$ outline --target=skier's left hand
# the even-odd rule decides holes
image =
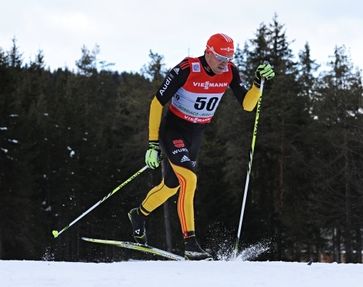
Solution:
[[[255,72],[255,76],[254,83],[257,87],[260,87],[261,81],[262,77],[263,78],[267,80],[271,80],[275,75],[275,73],[271,65],[267,63],[263,63],[265,64],[260,64],[257,68]]]

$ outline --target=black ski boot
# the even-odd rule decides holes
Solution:
[[[213,260],[212,256],[209,253],[202,249],[197,241],[195,236],[193,236],[185,239],[184,244],[185,242],[185,251],[184,255],[186,259],[191,260],[209,260],[207,261]]]
[[[140,244],[146,245],[147,243],[146,230],[146,218],[144,215],[140,214],[140,212],[138,208],[134,208],[129,211],[128,216],[130,221],[132,225],[133,232],[133,236],[136,242]]]

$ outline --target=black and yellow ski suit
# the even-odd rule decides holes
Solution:
[[[252,111],[256,105],[260,95],[260,90],[254,85],[248,90],[242,85],[237,68],[230,62],[222,74],[214,74],[208,65],[204,56],[196,58],[186,58],[169,72],[150,105],[149,124],[149,141],[159,141],[164,156],[163,163],[163,178],[161,183],[150,190],[140,207],[141,212],[146,216],[179,191],[177,209],[182,231],[185,238],[195,235],[194,212],[193,201],[197,183],[196,166],[196,160],[204,129],[211,120],[226,89],[230,87],[242,107],[247,111]],[[168,110],[162,121],[163,106],[170,102]]]

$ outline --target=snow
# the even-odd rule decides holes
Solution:
[[[67,150],[69,151],[69,157],[72,158],[75,156],[75,151],[69,146],[67,146]]]
[[[62,286],[73,287],[133,287],[137,286],[160,287],[168,286],[179,287],[189,286],[208,287],[240,287],[244,286],[253,287],[312,287],[319,286],[340,287],[344,286],[359,287],[363,285],[363,264],[314,263],[310,265],[303,263],[271,262],[253,262],[237,260],[233,261],[214,261],[210,262],[200,261],[183,261],[179,262],[167,261],[132,261],[112,263],[82,263],[39,261],[0,261],[0,287],[58,287]]]

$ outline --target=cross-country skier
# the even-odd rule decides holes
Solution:
[[[139,207],[131,209],[128,214],[133,228],[133,234],[135,241],[146,244],[146,219],[154,210],[179,191],[177,206],[178,215],[185,244],[185,258],[192,260],[210,259],[211,255],[201,248],[196,239],[193,200],[197,184],[196,163],[197,155],[205,128],[211,121],[225,91],[230,87],[241,106],[247,111],[252,111],[259,100],[261,77],[269,80],[273,78],[275,74],[270,64],[262,64],[257,67],[253,84],[248,91],[242,83],[237,68],[231,61],[234,54],[234,44],[232,38],[222,33],[218,33],[211,36],[207,42],[204,55],[197,58],[187,57],[170,71],[151,102],[149,118],[149,142],[145,157],[146,164],[153,169],[160,166],[160,153],[163,152],[163,178],[160,184],[150,190]],[[162,119],[163,107],[171,100],[166,116]]]

